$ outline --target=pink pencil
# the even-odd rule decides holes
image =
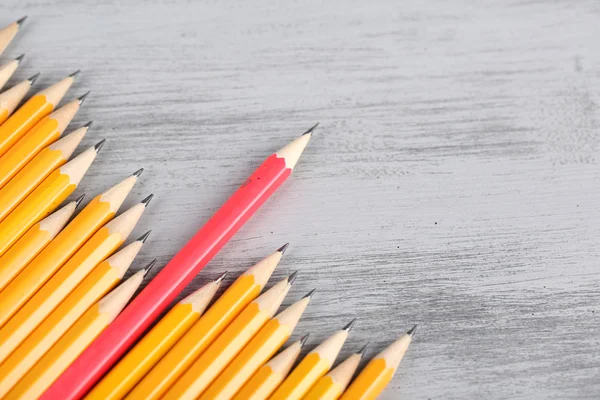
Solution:
[[[301,136],[265,160],[247,180],[162,270],[116,319],[79,357],[53,384],[40,398],[46,400],[61,400],[80,399],[100,379],[161,313],[237,231],[289,176],[308,142],[316,125]]]

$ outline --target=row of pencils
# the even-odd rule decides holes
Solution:
[[[200,399],[375,399],[391,380],[412,339],[416,325],[371,360],[353,380],[367,349],[366,345],[332,369],[355,321],[351,321],[297,361],[309,338],[307,334],[276,354],[290,337],[314,294],[314,289],[281,312],[277,312],[296,279],[297,271],[260,294],[287,249],[287,244],[246,271],[209,307],[223,280],[224,274],[174,305],[151,329],[147,330],[218,251],[291,174],[317,125],[266,159],[252,175],[138,295],[134,296],[156,261],[128,275],[128,270],[151,233],[147,232],[122,248],[152,199],[152,194],[116,217],[118,211],[144,170],[140,169],[94,198],[75,216],[84,195],[58,208],[76,189],[104,144],[103,140],[71,158],[92,122],[62,136],[84,101],[87,93],[56,109],[77,77],[77,72],[40,91],[21,104],[37,78],[37,74],[0,94],[0,397],[10,399]],[[0,30],[0,55],[24,22],[24,18]],[[17,69],[24,56],[0,66],[0,90]]]

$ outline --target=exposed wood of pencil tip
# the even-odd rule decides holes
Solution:
[[[138,203],[122,213],[107,223],[104,227],[108,230],[109,234],[119,234],[124,241],[127,238],[138,222],[144,212],[146,207],[143,203]]]
[[[118,278],[121,279],[125,274],[142,248],[143,242],[136,240],[131,243],[109,257],[105,260],[112,268],[116,269],[118,274]]]
[[[74,76],[73,74],[69,76],[54,84],[39,92],[38,95],[43,95],[46,97],[46,101],[54,106],[54,107],[58,105],[72,85],[74,81],[76,74]]]
[[[137,181],[138,177],[134,174],[124,179],[120,182],[116,184],[108,189],[103,193],[98,196],[99,202],[108,203],[110,210],[114,213],[116,213],[130,192]]]
[[[143,282],[145,271],[143,270],[137,272],[100,300],[98,304],[98,312],[101,314],[107,314],[110,321],[114,320],[127,304],[132,297]]]
[[[283,255],[283,253],[280,248],[266,257],[261,260],[249,268],[241,275],[244,276],[252,275],[256,284],[262,287],[266,285],[273,272],[281,260]],[[282,248],[286,246],[284,245]]]
[[[77,129],[53,143],[48,146],[48,149],[56,151],[60,151],[64,160],[68,160],[71,156],[86,134],[88,130],[88,127],[84,126]]]
[[[74,185],[78,185],[89,168],[95,159],[97,154],[97,153],[93,147],[86,150],[59,168],[60,173],[69,177],[70,183]]]
[[[7,115],[11,115],[17,108],[30,89],[31,84],[27,79],[17,84],[4,92],[0,93],[0,109],[6,111]]]
[[[179,302],[182,304],[189,304],[194,312],[202,315],[215,295],[227,273],[226,271],[214,280],[206,284],[199,289],[195,291]]]
[[[284,159],[286,167],[293,170],[297,163],[304,150],[318,125],[318,123],[312,127],[305,132],[299,137],[294,140],[276,152],[277,157]]]
[[[291,287],[288,281],[288,278],[284,278],[284,279],[280,281],[253,301],[254,304],[258,305],[259,309],[266,314],[271,319],[283,301],[288,292]]]
[[[39,229],[50,233],[50,237],[53,238],[59,233],[69,220],[74,213],[78,205],[77,201],[72,201],[39,222]]]

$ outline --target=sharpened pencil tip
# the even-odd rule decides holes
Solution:
[[[298,272],[299,271],[294,271],[293,273],[289,275],[288,280],[288,285],[293,285],[294,281],[295,282]]]
[[[412,337],[413,337],[413,336],[417,330],[418,326],[419,325],[414,325],[413,327],[406,332],[406,334]]]
[[[132,174],[132,176],[139,177],[141,176],[144,170],[144,168],[141,168],[139,169]]]
[[[149,236],[150,236],[151,232],[151,230],[149,230],[137,239],[135,240],[138,241],[142,241],[140,242],[145,243]]]
[[[29,81],[31,85],[33,85],[40,75],[40,73],[37,73],[34,75],[27,79],[29,80],[27,81]]]
[[[22,26],[23,23],[27,20],[28,16],[25,16],[23,17],[16,21],[16,22],[19,27]]]
[[[92,91],[88,91],[77,99],[80,106],[81,105],[82,105],[86,98],[91,92]]]
[[[309,129],[304,133],[303,134],[303,135],[312,134],[314,130],[318,127],[319,123],[317,123]]]
[[[106,139],[103,139],[95,145],[94,144],[94,148],[97,153],[101,150],[104,145],[106,141]]]
[[[363,357],[366,351],[370,344],[368,341],[356,354],[361,355],[359,356]]]
[[[343,329],[344,330],[348,332],[350,332],[355,324],[357,319],[355,318],[347,324]]]
[[[79,206],[84,199],[85,198],[85,194],[83,194],[80,196],[75,200],[76,208]]]
[[[283,255],[286,251],[289,245],[289,243],[286,243],[277,250],[279,252]]]
[[[303,298],[307,298],[311,299],[314,294],[316,290],[317,289],[312,289],[312,290],[307,293],[307,294],[302,297]]]
[[[152,270],[155,265],[157,260],[155,259],[154,258],[144,269],[144,277],[148,275],[148,273]]]
[[[78,70],[75,71],[69,75],[69,77],[74,78],[82,71],[78,69]]]
[[[300,340],[300,346],[303,347],[306,343],[310,335],[308,332],[307,334],[303,336]]]
[[[24,53],[19,56],[14,59],[18,62],[19,65],[21,63],[25,56],[25,53]]]
[[[141,201],[141,205],[142,204],[146,207],[147,207],[149,203],[150,203],[154,196],[155,195],[151,194],[145,198]]]
[[[215,281],[216,285],[217,284],[221,283],[226,276],[227,276],[228,272],[229,271],[226,271],[219,276],[217,278]]]

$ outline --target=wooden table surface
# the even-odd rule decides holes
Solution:
[[[421,328],[383,399],[592,399],[600,394],[599,152],[600,112],[600,3],[596,1],[490,1],[484,6],[471,1],[304,1],[200,2],[169,0],[143,1],[4,1],[0,3],[0,23],[4,25],[26,14],[30,17],[2,60],[26,52],[27,57],[12,82],[42,71],[37,90],[81,67],[82,73],[68,99],[93,90],[72,127],[94,119],[85,147],[105,137],[108,142],[75,196],[85,192],[90,198],[140,167],[146,171],[125,204],[129,206],[151,192],[157,196],[133,234],[154,230],[133,268],[139,268],[155,257],[164,265],[266,156],[318,121],[322,123],[292,177],[195,279],[194,288],[228,269],[231,281],[246,268],[287,241],[292,243],[274,278],[278,279],[296,269],[301,272],[286,305],[316,286],[318,292],[293,337],[311,332],[310,348],[354,317],[360,318],[342,353],[343,358],[370,340],[370,357],[415,323]]]

